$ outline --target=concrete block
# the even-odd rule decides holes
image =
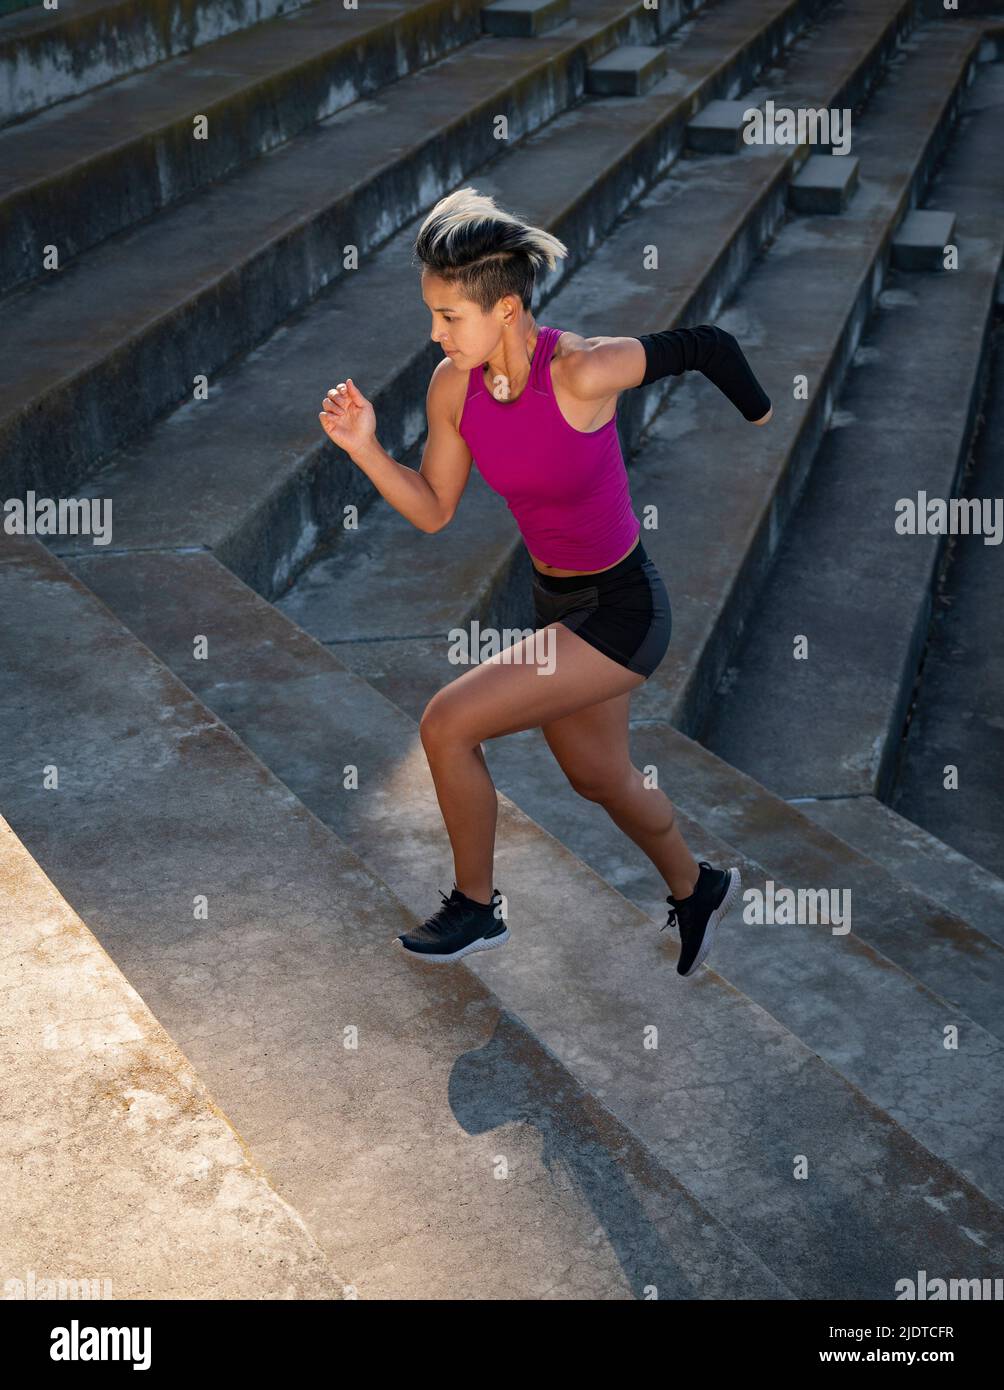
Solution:
[[[741,133],[746,121],[745,113],[757,104],[749,101],[712,100],[688,125],[686,135],[687,147],[695,152],[708,153],[735,153],[740,149],[742,142]]]
[[[944,248],[953,240],[956,218],[955,212],[931,210],[913,210],[906,215],[892,241],[892,264],[897,269],[908,271],[927,271],[943,269]]]
[[[585,90],[594,95],[623,95],[636,96],[644,94],[664,75],[668,65],[668,56],[665,48],[653,45],[624,45],[605,55],[586,69]]]
[[[537,37],[553,29],[570,17],[570,0],[497,0],[497,3],[486,6],[481,13],[484,32],[499,37]]]
[[[809,214],[830,214],[842,212],[849,202],[858,181],[859,160],[857,156],[842,156],[822,154],[814,154],[809,156],[789,187],[789,205],[794,212]]]

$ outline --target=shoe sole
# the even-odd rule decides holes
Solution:
[[[717,927],[731,909],[741,889],[741,877],[737,868],[731,867],[729,871],[730,882],[722,901],[709,917],[702,942],[694,961],[686,972],[679,972],[684,979],[692,976],[707,957],[712,947]]]
[[[457,951],[450,954],[432,953],[419,951],[407,946],[399,937],[393,938],[397,945],[411,957],[432,963],[452,963],[473,952],[495,948],[507,943],[510,935],[507,925],[503,932],[489,938],[481,937],[469,943]]]

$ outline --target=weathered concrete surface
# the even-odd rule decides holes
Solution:
[[[787,1283],[703,1205],[598,1096],[593,1096],[470,971],[425,967],[403,956],[393,937],[415,923],[401,901],[43,547],[35,543],[0,565],[0,739],[0,798],[19,836],[187,1055],[282,1196],[294,1205],[341,1274],[363,1298],[632,1299],[653,1283],[663,1298],[788,1297]],[[344,763],[358,762],[366,790],[373,790],[352,713],[340,727],[328,724],[321,764],[329,787],[344,787]],[[388,826],[413,776],[416,738],[385,745]],[[440,904],[433,888],[451,882],[441,844],[433,844],[415,871],[423,917]],[[967,1187],[968,1220],[992,1237],[994,1213]],[[197,612],[216,666],[233,622],[218,628]],[[959,1177],[923,1161],[924,1176],[945,1192],[959,1190]],[[932,1238],[945,1258],[963,1238],[948,1220]],[[41,790],[41,768],[59,769],[59,791]],[[195,915],[195,896],[205,895],[208,917]]]
[[[912,886],[1004,945],[1004,881],[904,816],[870,796],[820,798],[796,804],[801,812],[888,869],[896,878]]]
[[[553,839],[503,796],[496,844],[497,882],[507,896],[515,948],[472,960],[470,967],[589,1091],[643,1141],[650,1152],[774,1270],[796,1297],[889,1296],[893,1266],[930,1268],[938,1242],[952,1265],[993,1262],[999,1208],[985,1205],[960,1169],[986,1190],[1002,1187],[997,1128],[1004,1105],[996,1039],[964,1020],[965,1044],[946,1066],[939,1027],[961,1017],[877,952],[862,937],[813,937],[779,955],[773,971],[762,950],[753,954],[777,995],[802,994],[806,1037],[797,1038],[726,979],[708,970],[693,989],[675,975],[676,942],[568,849],[580,811],[607,819],[566,789],[554,804]],[[448,845],[415,722],[423,700],[459,670],[447,660],[447,637],[339,643],[336,657],[296,629],[207,555],[136,554],[74,561],[80,576],[369,864],[418,915],[429,912],[430,865],[449,863]],[[815,1054],[827,1049],[844,1075],[854,1070],[910,1128],[909,1134]],[[812,1189],[791,1191],[791,1154],[812,1150]],[[378,665],[390,668],[407,714],[374,693]],[[860,856],[777,802],[810,836],[860,863]],[[928,1195],[940,1188],[952,1230],[931,1225]],[[555,783],[556,771],[545,751],[531,767],[532,784]],[[213,633],[211,661],[192,660],[192,632]],[[639,1049],[639,1029],[655,1025],[662,1041],[655,1057]],[[667,786],[672,782],[674,747],[652,755]],[[610,853],[623,859],[626,844],[607,822],[602,832]],[[487,744],[492,767],[522,735]],[[347,794],[339,774],[348,763],[358,768],[359,788]],[[956,1167],[947,1167],[911,1137],[921,1135]],[[383,555],[395,539],[381,530],[375,538]],[[763,867],[742,858],[748,876],[764,878]],[[983,1231],[974,1247],[963,1228]],[[974,1200],[979,1214],[959,1215]]]
[[[1004,568],[1001,545],[985,545],[980,536],[953,537],[951,561],[936,604],[920,684],[902,754],[899,778],[890,797],[893,807],[996,874],[1004,877],[1004,623]],[[972,473],[965,485],[966,496],[1004,500],[1004,330],[998,327],[981,429],[975,445]],[[945,766],[958,767],[959,789],[945,790]]]
[[[0,196],[6,234],[0,249],[0,286],[4,291],[45,274],[41,261],[42,244],[58,245],[61,268],[90,247],[224,178],[302,134],[310,146],[319,124],[357,103],[364,111],[379,103],[383,90],[477,37],[479,8],[475,0],[431,0],[345,9],[339,0],[322,0],[290,14],[216,40],[211,48],[158,64],[124,81],[114,81],[0,132]],[[223,224],[218,210],[210,236],[213,240],[233,234],[238,226]],[[277,202],[280,189],[292,200],[293,187],[282,183],[271,190]],[[265,164],[275,173],[283,155]],[[296,210],[302,217],[311,200],[301,201]],[[321,167],[327,157],[315,150]]]
[[[0,1269],[0,1298],[56,1297],[43,1281],[94,1281],[81,1296],[121,1299],[339,1299],[345,1285],[294,1209],[279,1196],[185,1057],[5,821],[0,817]]]
[[[979,67],[960,130],[930,191],[930,202],[956,211],[959,270],[925,275],[891,270],[813,467],[702,731],[703,743],[783,797],[869,794],[886,797],[926,639],[937,570],[948,536],[900,533],[900,502],[956,496],[972,437],[986,372],[995,289],[1004,254],[1004,183],[996,166],[1004,117],[1004,63]],[[959,701],[940,707],[941,724],[927,720],[925,743],[939,754],[929,769],[932,803],[940,796],[961,811],[979,786],[967,823],[990,811],[985,837],[1001,848],[1004,810],[986,797],[991,784],[1004,773],[1004,735],[985,720],[1000,708],[1004,664],[953,690]],[[961,791],[943,792],[941,767],[951,761],[942,742],[961,725],[981,684],[989,707],[960,764]],[[994,610],[994,588],[978,596],[962,620],[981,659],[985,655],[986,614]],[[956,549],[987,551],[983,567],[1000,596],[1000,546],[962,536]],[[874,167],[869,125],[857,138],[866,167]],[[807,658],[795,659],[796,636],[807,639]],[[986,758],[996,741],[997,761]]]
[[[0,0],[0,16],[30,5],[32,10],[0,28],[0,123],[24,115],[146,67],[210,43],[231,32],[297,9],[309,0],[193,0],[120,0],[111,6],[107,0],[74,0],[55,9],[44,9],[40,0]]]

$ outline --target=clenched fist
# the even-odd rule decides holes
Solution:
[[[319,416],[322,427],[330,439],[351,455],[375,435],[375,413],[372,405],[357,388],[352,379],[348,379],[329,390],[323,400],[323,408]]]

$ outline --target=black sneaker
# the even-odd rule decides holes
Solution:
[[[677,968],[679,974],[687,976],[693,975],[709,954],[717,926],[731,908],[741,889],[741,879],[738,869],[716,870],[706,861],[699,861],[699,877],[691,896],[678,900],[668,894],[666,900],[670,905],[666,926],[675,926],[679,930],[681,945]]]
[[[421,926],[395,938],[407,952],[429,961],[452,962],[474,951],[491,949],[503,945],[509,938],[508,926],[501,914],[501,894],[495,889],[488,905],[478,903],[464,895],[455,885],[449,897],[439,890],[443,905]]]

